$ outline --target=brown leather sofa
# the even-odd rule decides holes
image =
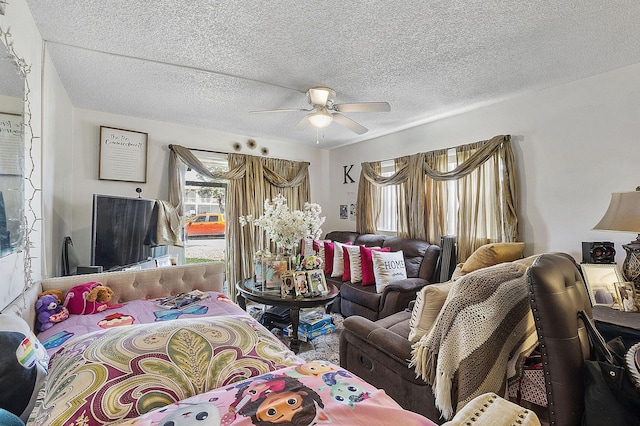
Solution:
[[[548,400],[548,413],[540,417],[547,418],[551,425],[579,425],[583,411],[583,378],[584,360],[590,356],[588,339],[582,321],[578,319],[577,311],[584,310],[591,318],[592,314],[589,298],[577,264],[571,256],[561,253],[550,253],[539,256],[527,271],[530,301],[538,334]],[[416,376],[414,369],[407,367],[411,358],[412,343],[408,340],[411,311],[403,311],[374,322],[362,317],[352,317],[345,319],[340,337],[340,365],[377,387],[382,388],[404,408],[424,415],[432,420],[440,423],[444,422],[435,406],[434,397],[430,386]]]
[[[355,245],[389,247],[392,252],[403,250],[407,279],[394,282],[388,285],[382,293],[376,293],[376,285],[363,286],[359,283],[343,282],[341,277],[326,277],[327,281],[337,286],[340,290],[340,294],[333,303],[332,310],[346,317],[357,315],[373,321],[383,318],[405,309],[411,301],[415,299],[417,291],[426,285],[435,281],[437,267],[440,254],[440,247],[421,240],[395,237],[373,234],[361,234],[350,231],[335,231],[327,233],[325,239],[345,243],[349,242]]]

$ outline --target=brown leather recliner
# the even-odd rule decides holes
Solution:
[[[551,425],[579,425],[583,411],[583,384],[584,362],[590,355],[589,342],[582,321],[578,319],[578,311],[583,310],[591,317],[591,304],[577,264],[571,256],[561,253],[550,253],[539,256],[527,272],[527,280],[531,297],[530,301],[539,338],[548,400],[548,417]],[[412,343],[408,340],[410,312],[404,311],[374,322],[358,316],[346,318],[340,337],[340,365],[377,387],[382,388],[404,408],[420,413],[436,422],[444,422],[435,404],[431,387],[415,375],[415,371],[407,366],[411,357]]]

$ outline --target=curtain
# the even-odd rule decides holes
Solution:
[[[371,197],[369,185],[381,186],[398,185],[398,236],[423,239],[437,244],[446,230],[447,214],[449,201],[446,181],[457,181],[459,202],[457,217],[457,238],[459,249],[459,260],[464,260],[482,240],[517,241],[517,183],[515,175],[515,162],[509,136],[499,135],[491,139],[456,148],[457,166],[452,170],[447,170],[448,160],[448,150],[439,150],[402,157],[395,159],[396,172],[390,176],[382,176],[375,163],[362,163],[362,170],[358,194],[359,202],[363,207],[380,201]],[[361,217],[367,217],[364,211]]]
[[[465,238],[458,238],[458,259],[466,259],[481,245],[493,242],[511,242],[517,240],[517,228],[516,199],[512,197],[515,192],[516,183],[513,171],[513,155],[510,145],[505,144],[497,149],[484,163],[480,164],[470,173],[460,178],[457,183],[457,193],[459,205],[456,234]],[[456,160],[458,164],[465,164],[487,145],[481,142],[462,146],[456,148]]]
[[[364,173],[361,173],[359,183],[358,194],[356,204],[356,232],[363,234],[376,234],[378,221],[381,210],[380,193],[381,193],[380,186],[370,182],[364,177]],[[367,163],[374,175],[380,175],[381,171],[381,166],[380,162]]]
[[[449,209],[449,199],[447,187],[449,181],[435,179],[425,176],[425,189],[426,207],[424,210],[424,217],[426,232],[426,236],[425,240],[439,242],[442,235],[445,235],[447,227],[447,213]],[[426,153],[425,160],[425,166],[440,173],[446,172],[448,167],[448,150],[444,149]]]
[[[170,200],[182,218],[183,212],[184,174],[185,168],[182,162],[204,176],[229,180],[226,201],[226,236],[226,274],[230,299],[236,300],[235,283],[253,275],[253,255],[257,249],[266,247],[267,237],[252,226],[241,227],[238,217],[250,215],[257,218],[262,214],[265,198],[272,198],[280,192],[286,197],[289,207],[293,209],[303,209],[304,203],[310,201],[309,163],[261,157],[232,153],[228,154],[229,172],[210,172],[189,149],[178,145],[170,145],[169,174],[169,188]]]

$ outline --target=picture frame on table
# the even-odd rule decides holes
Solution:
[[[280,289],[282,285],[282,276],[288,269],[288,262],[289,261],[275,258],[265,259],[263,266],[263,289]]]
[[[295,284],[296,296],[309,297],[310,293],[309,285],[307,275],[305,271],[295,271],[294,274],[294,280]]]
[[[328,289],[323,269],[314,269],[307,271],[308,282],[310,290],[312,294],[317,295],[324,295],[328,294]]]
[[[620,310],[626,312],[640,312],[640,295],[637,293],[633,282],[617,282],[616,286],[618,290],[618,294],[620,295]]]
[[[296,289],[293,271],[288,270],[282,274],[281,295],[282,298],[291,297],[295,297],[296,293]]]
[[[625,282],[616,264],[580,264],[581,268],[591,301],[593,306],[600,305],[609,307],[615,309],[620,309],[620,295],[616,283]]]

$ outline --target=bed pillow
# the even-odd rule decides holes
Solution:
[[[12,314],[0,314],[0,406],[19,417],[26,422],[34,406],[39,391],[47,374],[47,366],[49,358],[44,347],[33,333],[27,323],[22,318]]]
[[[525,245],[523,242],[517,242],[513,243],[494,243],[486,244],[476,249],[464,263],[460,272],[468,273],[476,270],[495,265],[500,263],[509,262],[522,258]]]
[[[376,289],[377,293],[382,293],[385,287],[392,282],[407,278],[403,250],[392,252],[371,251],[374,269],[374,273]]]
[[[342,277],[344,273],[344,256],[343,245],[351,245],[351,243],[341,243],[337,241],[334,241],[333,266],[332,270],[331,277]]]
[[[424,335],[430,331],[435,321],[445,302],[447,296],[454,282],[455,281],[448,281],[443,283],[430,284],[424,287],[418,292],[409,322],[410,330],[408,338],[415,343]]]
[[[373,262],[371,253],[373,250],[383,252],[390,252],[390,247],[381,248],[375,247],[370,247],[360,246],[361,265],[362,275],[362,285],[366,286],[375,284],[375,279],[373,266]]]

